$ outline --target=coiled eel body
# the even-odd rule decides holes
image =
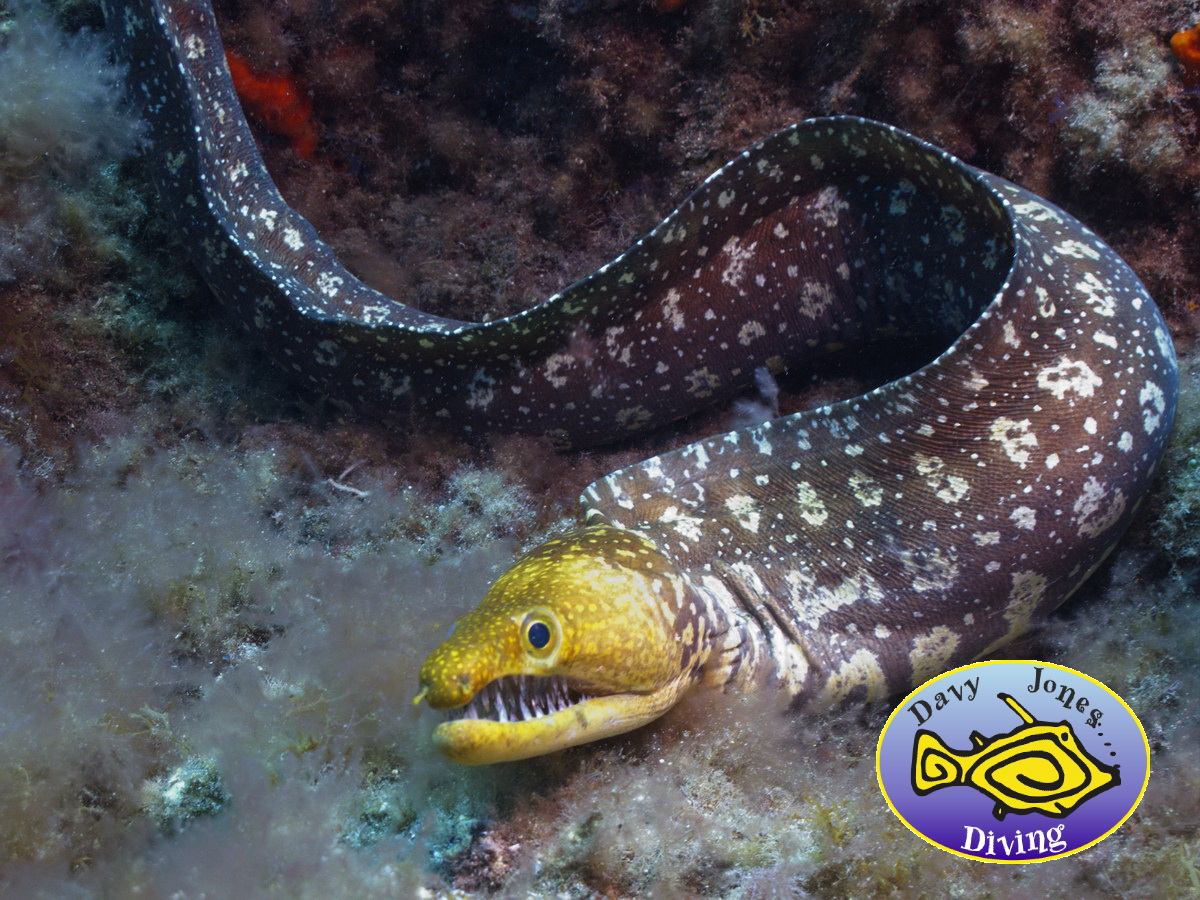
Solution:
[[[565,445],[588,446],[661,425],[750,387],[757,369],[804,368],[843,348],[934,339],[946,348],[931,364],[859,397],[704,440],[614,473],[586,489],[581,514],[591,526],[536,551],[508,578],[502,615],[485,600],[480,628],[461,628],[428,662],[421,692],[436,706],[460,708],[512,677],[565,677],[578,699],[538,720],[593,705],[592,724],[551,740],[519,738],[496,750],[503,722],[453,723],[448,752],[466,762],[525,756],[633,727],[647,718],[603,711],[596,699],[665,691],[662,673],[622,686],[598,674],[628,664],[633,645],[571,657],[564,643],[549,666],[503,632],[524,605],[551,610],[564,642],[588,643],[569,597],[545,595],[547,585],[582,558],[586,575],[629,569],[646,583],[621,600],[657,605],[672,663],[670,702],[692,682],[745,683],[765,672],[806,706],[851,696],[882,697],[1002,645],[1056,608],[1110,552],[1148,488],[1175,415],[1178,379],[1174,348],[1160,313],[1134,273],[1094,234],[1058,207],[894,128],[854,117],[809,120],[768,137],[713,174],[656,228],[600,270],[525,312],[486,324],[433,317],[377,293],[345,270],[307,222],[284,202],[266,172],[230,83],[212,13],[206,3],[140,0],[105,6],[109,24],[151,132],[166,209],[211,289],[286,369],[351,403],[424,413],[468,428],[548,434]]]

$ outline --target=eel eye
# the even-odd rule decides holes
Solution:
[[[548,657],[557,649],[559,642],[559,632],[557,620],[552,616],[537,610],[528,614],[522,623],[521,632],[526,651],[539,657]]]
[[[549,628],[544,622],[536,621],[529,625],[526,634],[530,645],[535,649],[544,649],[549,642],[551,637],[551,633]]]

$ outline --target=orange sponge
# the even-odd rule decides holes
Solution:
[[[233,52],[227,51],[226,58],[235,88],[244,106],[263,121],[271,131],[288,139],[294,151],[303,159],[310,160],[314,158],[317,142],[317,131],[313,121],[311,105],[291,77],[280,75],[261,75],[253,71],[245,60]]]
[[[1171,47],[1181,66],[1186,77],[1190,80],[1200,81],[1200,24],[1191,28],[1174,34],[1171,39]]]

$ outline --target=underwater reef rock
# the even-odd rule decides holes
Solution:
[[[609,258],[743,143],[810,114],[844,111],[889,120],[1048,196],[1091,225],[1139,271],[1172,324],[1185,374],[1177,430],[1157,486],[1113,560],[1046,626],[1009,650],[1081,667],[1127,697],[1151,735],[1153,776],[1139,812],[1111,838],[1080,856],[1035,867],[969,866],[918,841],[882,806],[871,762],[884,707],[788,717],[773,698],[722,698],[686,704],[643,732],[529,763],[475,771],[447,766],[428,746],[435,716],[411,708],[418,662],[525,544],[554,528],[567,504],[593,477],[720,427],[729,410],[604,453],[562,454],[527,438],[468,445],[422,428],[396,433],[292,387],[257,359],[178,260],[135,158],[118,97],[102,90],[87,117],[96,135],[69,179],[0,155],[0,206],[0,235],[49,236],[0,288],[0,895],[19,897],[216,895],[321,897],[477,894],[597,896],[1194,896],[1200,799],[1200,560],[1200,363],[1193,344],[1200,311],[1199,99],[1184,83],[1167,41],[1200,17],[1194,2],[921,2],[917,0],[690,2],[668,15],[639,2],[336,4],[251,0],[217,4],[229,42],[260,72],[288,72],[311,95],[319,139],[315,160],[303,160],[280,135],[258,135],[286,197],[309,214],[361,276],[434,312],[494,317],[541,299]],[[231,802],[167,838],[145,810],[144,788],[190,759],[214,759]],[[20,39],[109,82],[96,55],[97,10],[73,0]],[[860,384],[781,385],[783,411],[848,395]],[[0,55],[27,83],[42,78],[32,54]],[[69,144],[80,118],[46,117]]]
[[[216,6],[227,43],[263,69],[291,72],[310,94],[327,161],[309,165],[264,129],[259,142],[286,198],[309,218],[354,272],[382,291],[433,312],[465,318],[490,318],[528,306],[598,266],[650,225],[683,193],[750,140],[811,115],[851,113],[889,121],[1054,200],[1071,199],[1070,210],[1102,231],[1122,254],[1143,228],[1170,222],[1187,239],[1200,237],[1192,204],[1200,173],[1200,97],[1190,92],[1172,61],[1169,33],[1189,25],[1187,13],[1157,0],[1112,4],[856,2],[702,3],[663,18],[634,3],[577,6],[555,2],[536,10],[488,2],[436,9],[414,5],[392,16],[367,3],[336,22],[303,3],[271,16],[246,4]],[[1200,308],[1200,279],[1193,256],[1179,270],[1156,266],[1141,272],[1169,315],[1192,321]]]

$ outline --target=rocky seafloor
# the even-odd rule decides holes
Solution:
[[[147,188],[143,129],[127,106],[88,1],[0,3],[0,895],[18,897],[412,896],[417,893],[589,896],[1194,896],[1200,892],[1200,398],[1200,92],[1169,48],[1169,35],[1200,20],[1197,0],[926,2],[916,0],[458,3],[225,0],[217,5],[228,43],[257,72],[287,76],[310,102],[313,153],[261,117],[252,122],[279,186],[367,281],[428,310],[476,319],[526,306],[607,260],[741,146],[805,115],[852,112],[890,121],[1050,197],[1092,226],[1137,268],[1166,314],[1182,357],[1183,395],[1174,441],[1156,488],[1117,554],[1057,616],[1004,652],[1078,666],[1119,691],[1139,714],[1151,739],[1153,776],[1139,811],[1114,836],[1080,855],[1035,866],[987,866],[942,854],[911,835],[881,803],[872,755],[886,706],[798,718],[773,697],[696,696],[642,732],[526,763],[465,770],[436,757],[427,741],[436,716],[411,707],[419,661],[520,550],[564,524],[580,487],[609,469],[753,413],[752,401],[619,448],[563,455],[538,440],[498,436],[470,445],[421,423],[390,429],[283,380],[228,322],[186,265]],[[849,381],[791,387],[793,405],[853,392]]]

